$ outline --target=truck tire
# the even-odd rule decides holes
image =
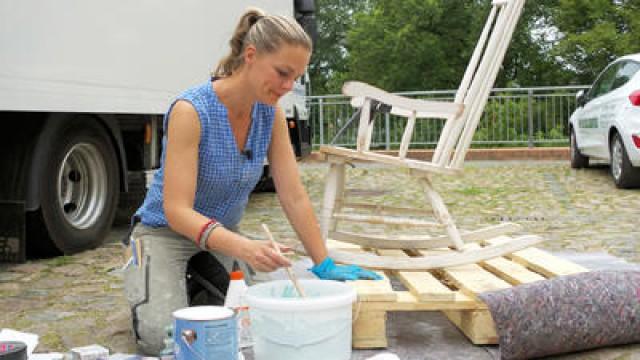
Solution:
[[[42,218],[51,240],[59,250],[65,254],[71,254],[101,245],[110,229],[115,215],[119,192],[119,174],[117,158],[109,137],[105,129],[94,118],[75,118],[57,130],[48,161],[40,173],[44,176],[40,182],[39,189]]]

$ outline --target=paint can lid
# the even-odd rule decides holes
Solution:
[[[221,306],[194,306],[180,309],[173,312],[173,317],[177,319],[187,320],[194,321],[205,321],[226,319],[231,317],[235,314],[232,310]]]

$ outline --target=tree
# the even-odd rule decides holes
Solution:
[[[379,0],[374,2],[370,8],[357,14],[355,23],[347,35],[347,47],[348,54],[346,71],[339,78],[360,80],[368,82],[391,91],[438,89],[448,89],[455,88],[460,80],[476,41],[469,34],[479,34],[481,23],[475,13],[479,10],[484,10],[485,6],[477,1],[419,0]]]
[[[354,22],[353,15],[369,7],[369,1],[365,0],[316,0],[318,28],[318,38],[314,46],[314,50],[309,68],[309,73],[312,79],[312,90],[314,94],[338,93],[341,85],[334,79],[336,75],[345,71],[347,54],[345,46],[347,31],[352,27]]]
[[[640,16],[640,0],[559,0],[558,6],[553,11],[553,24],[558,28],[561,38],[553,49],[553,54],[560,58],[564,67],[575,73],[576,80],[581,83],[591,83],[600,71],[610,62],[620,56],[632,53],[640,52]]]

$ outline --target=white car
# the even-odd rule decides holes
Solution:
[[[571,155],[571,167],[576,168],[588,167],[590,159],[606,160],[610,163],[611,174],[617,187],[622,188],[640,187],[640,53],[622,57],[609,64],[601,73],[588,91],[578,93],[577,98],[578,107],[569,119]]]

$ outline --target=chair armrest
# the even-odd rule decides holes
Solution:
[[[363,101],[355,98],[370,98],[389,105],[393,107],[391,112],[396,115],[409,116],[412,111],[416,111],[418,118],[430,117],[435,118],[445,118],[461,114],[464,108],[462,104],[458,104],[450,102],[432,101],[409,98],[395,95],[365,83],[356,81],[345,82],[342,90],[345,95],[353,97],[352,105],[357,107],[361,106]]]

